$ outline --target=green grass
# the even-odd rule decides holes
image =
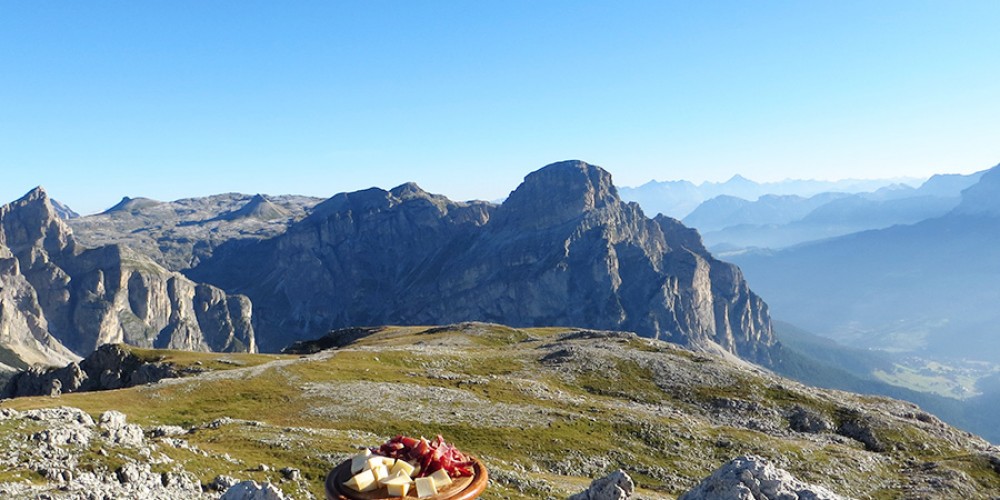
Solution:
[[[656,385],[646,357],[691,364],[691,353],[640,339],[609,339],[646,353],[637,361],[601,351],[598,368],[556,371],[540,363],[540,347],[554,342],[566,329],[526,329],[473,325],[474,332],[420,327],[393,327],[361,340],[351,348],[316,357],[205,353],[128,348],[142,359],[223,372],[201,379],[97,393],[67,394],[59,398],[26,398],[2,402],[4,407],[23,409],[66,405],[80,408],[95,417],[109,408],[124,412],[131,422],[147,425],[170,424],[199,429],[181,437],[209,455],[161,446],[160,450],[206,483],[220,474],[278,482],[280,474],[255,470],[259,464],[299,467],[311,493],[321,498],[324,475],[357,445],[374,445],[395,434],[432,436],[440,433],[466,451],[480,457],[501,477],[509,478],[519,464],[533,481],[517,483],[495,482],[482,499],[558,497],[583,488],[591,478],[624,467],[651,497],[668,498],[679,494],[727,460],[745,452],[790,459],[792,473],[837,490],[875,498],[898,498],[898,491],[877,485],[899,479],[899,469],[906,459],[937,460],[973,478],[985,489],[1000,488],[1000,478],[983,458],[960,453],[960,449],[915,427],[877,428],[878,438],[894,445],[877,468],[864,474],[826,478],[823,471],[855,465],[869,455],[856,443],[778,437],[750,429],[711,425],[702,411],[691,411],[721,397],[756,402],[779,412],[797,405],[810,408],[834,420],[852,417],[838,412],[840,400],[811,397],[789,385],[770,383],[753,375],[740,373],[729,386],[693,386],[675,395]],[[423,415],[401,412],[388,417],[379,409],[354,408],[351,401],[334,401],[305,394],[305,387],[346,382],[363,390],[366,384],[392,384],[458,390],[492,403],[509,405],[538,419],[534,425],[486,426],[464,408],[445,406],[461,415],[433,425]],[[87,453],[85,467],[112,467],[122,459]],[[207,429],[204,425],[222,417],[263,422],[258,426],[233,423]],[[333,417],[311,411],[317,403],[352,408]],[[657,409],[661,405],[688,410],[683,417]],[[412,345],[445,345],[438,351],[414,351]],[[0,470],[0,478],[26,478],[16,470]],[[0,424],[0,433],[22,432]],[[568,467],[587,471],[581,474],[565,474]],[[293,485],[280,483],[292,495]],[[527,388],[545,388],[540,394]],[[236,463],[221,458],[227,453]],[[852,397],[861,405],[867,399]]]

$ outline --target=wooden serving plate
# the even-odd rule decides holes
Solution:
[[[416,490],[413,486],[405,497],[389,497],[384,488],[369,492],[358,492],[346,487],[343,483],[351,478],[351,460],[347,460],[336,467],[328,475],[325,482],[326,500],[402,500],[417,499]],[[457,478],[453,478],[453,482],[443,489],[439,490],[438,494],[423,500],[475,500],[485,490],[488,483],[488,474],[486,468],[478,459],[473,458],[473,476]]]

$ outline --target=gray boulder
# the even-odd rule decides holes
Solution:
[[[721,467],[691,490],[681,496],[678,500],[846,500],[846,497],[836,494],[821,486],[807,484],[795,478],[789,473],[771,464],[760,456],[746,455],[734,459]]]
[[[610,475],[594,480],[586,491],[570,496],[568,500],[628,500],[631,496],[634,490],[634,484],[630,476],[622,470],[618,470]]]
[[[137,448],[142,447],[144,443],[144,437],[142,428],[138,425],[134,424],[127,424],[126,417],[122,412],[111,410],[103,413],[99,419],[99,426],[102,430],[102,435],[108,442],[122,446]]]
[[[236,484],[230,487],[220,498],[220,500],[285,500],[286,498],[281,491],[270,483],[258,484],[256,481],[248,480]]]

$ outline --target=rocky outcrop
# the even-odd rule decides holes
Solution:
[[[287,497],[280,490],[269,483],[259,484],[255,481],[251,480],[247,480],[238,483],[230,487],[220,498],[220,500],[283,500]]]
[[[105,344],[81,361],[71,363],[64,367],[55,369],[33,367],[18,373],[10,379],[3,391],[3,397],[40,396],[38,395],[57,396],[64,393],[117,389],[156,382],[163,379],[181,376],[171,365],[155,362],[148,362],[141,359],[121,346],[114,344]]]
[[[647,218],[636,204],[622,202],[608,172],[579,160],[555,163],[530,174],[500,207],[484,202],[459,203],[425,192],[411,182],[389,191],[376,189],[340,194],[316,206],[312,214],[280,236],[228,254],[217,253],[213,259],[190,271],[189,276],[250,297],[258,308],[259,339],[263,350],[277,350],[296,340],[315,337],[340,327],[388,324],[437,324],[484,320],[518,326],[571,325],[603,329],[626,330],[699,348],[726,351],[767,364],[775,343],[765,303],[750,291],[738,268],[714,259],[704,248],[697,233],[669,217]]]
[[[762,457],[749,455],[736,458],[721,467],[691,490],[681,496],[678,500],[848,500],[844,497],[836,494],[821,486],[807,484],[794,478],[790,473],[774,466]]]
[[[593,481],[587,490],[569,497],[568,500],[627,500],[631,498],[634,491],[634,483],[630,476],[624,471],[620,470],[602,478]]]
[[[135,346],[220,351],[256,351],[256,343],[251,322],[251,305],[246,297],[230,295],[213,286],[194,283],[180,274],[168,271],[120,244],[87,249],[78,245],[65,221],[59,218],[44,190],[37,188],[16,202],[0,207],[0,285],[0,342],[24,364],[63,364],[93,351],[102,344],[124,342]]]
[[[164,500],[180,498],[215,498],[203,493],[197,475],[172,465],[169,472],[155,471],[174,461],[156,449],[160,444],[146,440],[139,425],[127,423],[123,414],[113,411],[103,413],[96,424],[90,415],[76,408],[62,407],[19,412],[7,409],[0,410],[0,421],[17,428],[42,428],[24,440],[12,435],[3,436],[4,453],[0,461],[8,469],[31,471],[44,481],[0,482],[0,496],[7,498],[133,498]],[[102,455],[115,454],[123,463],[114,468],[93,465],[83,457],[89,446]],[[128,457],[136,452],[146,460],[140,461]]]

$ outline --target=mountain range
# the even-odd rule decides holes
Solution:
[[[1000,225],[1000,167],[978,175],[935,177],[918,188],[891,186],[867,194],[763,195],[752,201],[728,196],[709,200],[687,220],[726,231],[725,220],[788,226],[806,220],[843,220],[860,215],[902,217],[924,210],[924,220],[768,252],[744,252],[737,256],[748,272],[714,257],[694,228],[662,214],[649,219],[638,203],[623,201],[606,170],[577,160],[554,163],[530,174],[502,203],[457,202],[410,184],[338,194],[330,198],[228,194],[166,202],[129,196],[103,214],[80,217],[39,188],[0,209],[0,360],[8,370],[65,363],[63,369],[32,368],[11,379],[8,395],[34,394],[0,410],[0,421],[35,420],[46,428],[27,437],[0,428],[0,440],[12,449],[27,439],[34,444],[0,458],[42,478],[28,485],[19,471],[0,483],[0,493],[70,491],[156,492],[164,488],[215,499],[232,479],[218,473],[269,479],[270,466],[248,467],[247,460],[285,461],[281,486],[299,496],[316,495],[324,472],[357,436],[442,429],[479,452],[497,475],[493,497],[528,498],[564,491],[610,467],[629,467],[654,495],[684,492],[718,464],[742,453],[760,453],[806,478],[850,495],[983,498],[1000,483],[1000,452],[988,443],[951,427],[909,403],[809,388],[774,375],[771,370],[817,385],[906,398],[996,442],[993,417],[1000,408],[1000,371],[977,379],[978,394],[963,401],[908,389],[872,375],[900,370],[896,350],[920,356],[978,356],[997,351],[990,306],[999,270],[993,249]],[[148,429],[151,439],[167,436],[145,450],[106,460],[95,450],[65,450],[62,435],[117,449],[119,430],[144,447],[142,431],[117,410],[145,424],[178,424]],[[64,472],[52,456],[88,463],[88,473]],[[799,324],[825,335],[842,323],[841,344],[800,331]],[[521,461],[556,471],[541,482]],[[295,343],[284,355],[249,354],[257,350],[275,352]],[[85,409],[35,410],[68,403]],[[113,394],[75,392],[114,388]],[[86,413],[102,412],[98,425]]]
[[[685,180],[667,181],[652,181],[636,187],[621,187],[621,194],[624,200],[638,202],[648,214],[662,214],[679,219],[685,218],[702,203],[719,196],[727,196],[752,201],[767,195],[809,197],[828,192],[845,193],[858,193],[869,192],[890,186],[902,187],[919,184],[921,180],[913,178],[881,179],[872,180],[860,179],[847,179],[836,181],[789,179],[783,181],[759,183],[737,174],[725,182],[704,182],[697,184]]]
[[[826,192],[807,197],[796,195],[764,195],[754,200],[723,195],[705,201],[683,219],[684,223],[699,230],[708,248],[723,255],[728,255],[749,249],[780,249],[807,242],[835,237],[871,229],[879,229],[901,224],[911,224],[946,214],[960,203],[962,190],[976,183],[984,172],[966,175],[956,174],[935,175],[916,188],[901,184],[886,186],[871,192],[854,193]]]
[[[1000,337],[996,334],[1000,316],[994,306],[1000,295],[1000,252],[1000,211],[995,200],[1000,199],[1000,166],[983,173],[980,180],[963,191],[960,202],[949,213],[912,224],[860,232],[773,252],[763,252],[732,256],[773,308],[774,313],[785,321],[856,347],[985,360],[1000,364]]]
[[[648,219],[637,204],[621,201],[607,171],[580,161],[554,163],[531,174],[502,204],[454,202],[409,183],[387,191],[378,188],[336,195],[326,201],[290,196],[272,198],[231,194],[169,202],[127,197],[103,214],[62,220],[45,191],[38,189],[3,209],[4,238],[0,243],[10,249],[9,276],[23,281],[18,292],[38,303],[34,308],[5,299],[4,306],[16,310],[16,341],[0,342],[12,355],[11,363],[22,366],[46,356],[39,353],[19,357],[23,338],[59,351],[59,360],[85,355],[107,341],[139,346],[218,350],[276,351],[297,340],[310,339],[339,327],[384,324],[435,324],[474,320],[523,326],[564,325],[627,330],[697,348],[733,354],[767,365],[776,346],[765,303],[751,291],[737,268],[714,258],[703,246],[696,232],[665,216]]]
[[[378,188],[337,195],[315,206],[310,215],[277,237],[239,246],[235,252],[221,246],[210,259],[186,272],[189,276],[250,297],[257,309],[258,338],[263,349],[278,349],[292,340],[307,339],[338,327],[386,324],[434,324],[473,320],[499,322],[515,326],[580,325],[594,328],[626,330],[687,345],[724,351],[766,363],[774,345],[766,305],[751,291],[737,268],[714,259],[701,244],[696,232],[667,217],[647,218],[637,204],[622,202],[608,172],[579,160],[552,164],[528,175],[502,204],[456,202],[425,192],[412,182],[387,191]]]

